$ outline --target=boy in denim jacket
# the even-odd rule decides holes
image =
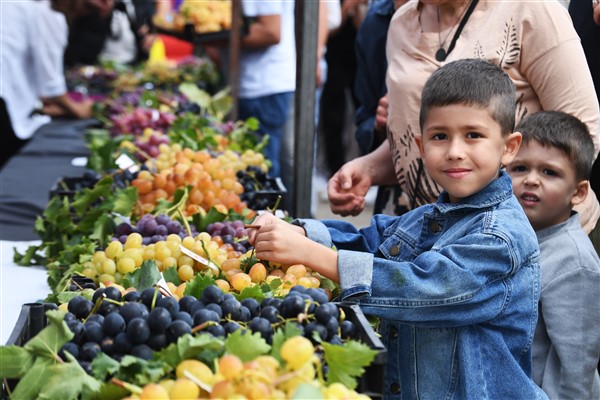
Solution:
[[[573,206],[581,203],[587,195],[589,179],[594,158],[593,144],[586,125],[575,117],[561,112],[551,111],[535,113],[523,121],[518,129],[523,134],[523,142],[519,151],[507,168],[513,180],[513,190],[536,233],[540,247],[540,264],[542,273],[538,323],[535,332],[533,346],[533,379],[546,393],[550,399],[600,399],[600,379],[597,368],[600,355],[600,260],[591,242],[580,225],[578,212],[572,210]]]
[[[420,122],[422,135],[417,139],[424,167],[444,190],[436,203],[420,207],[400,216],[374,215],[371,226],[358,230],[347,222],[300,219],[289,224],[266,213],[254,220],[261,227],[249,234],[258,258],[283,263],[301,263],[341,284],[341,300],[359,303],[365,313],[379,317],[382,337],[388,351],[384,397],[400,399],[527,399],[546,398],[531,379],[531,348],[537,317],[537,305],[540,287],[539,250],[535,234],[512,191],[511,179],[501,167],[513,159],[521,143],[521,134],[513,132],[515,119],[515,89],[509,77],[497,67],[482,60],[469,59],[448,63],[430,76],[423,90]]]

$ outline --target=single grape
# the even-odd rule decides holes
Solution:
[[[340,327],[338,320],[334,318],[330,318],[330,319],[325,325],[325,326],[327,333],[327,340],[331,340],[332,338],[338,334],[338,331]]]
[[[224,328],[220,325],[212,325],[208,327],[205,331],[216,337],[225,337],[226,333]]]
[[[224,293],[220,288],[215,285],[208,285],[204,290],[200,299],[204,304],[211,304],[209,303],[221,304],[224,298]]]
[[[180,311],[175,318],[175,320],[180,320],[185,322],[189,325],[192,326],[193,324],[193,319],[191,315],[187,312],[183,311]]]
[[[116,335],[114,339],[114,344],[113,342],[115,352],[119,353],[120,354],[129,354],[133,345],[130,340],[126,332],[121,332]]]
[[[335,304],[331,303],[325,303],[315,308],[314,314],[316,319],[322,324],[326,324],[329,320],[332,316],[333,318],[338,319],[339,317],[339,313],[338,309]]]
[[[179,312],[180,308],[178,301],[174,297],[166,296],[158,300],[155,307],[160,307],[166,309],[170,314],[173,319],[177,314]]]
[[[102,352],[110,356],[112,356],[115,352],[114,339],[111,337],[106,336],[101,342],[100,345]]]
[[[357,329],[355,325],[349,320],[344,320],[341,324],[341,338],[344,339],[355,339],[357,336]]]
[[[115,336],[119,333],[125,331],[126,324],[124,319],[121,314],[117,313],[118,312],[114,312],[109,314],[104,318],[103,329],[106,334],[110,336]]]
[[[165,214],[158,214],[160,215],[156,216],[156,222],[160,225],[165,225],[169,222],[171,221],[170,217]]]
[[[150,328],[148,323],[149,322],[142,318],[133,318],[127,325],[126,332],[132,344],[140,344],[146,342],[150,335]]]
[[[187,295],[182,297],[179,301],[179,307],[181,311],[184,311],[189,312],[191,308],[192,305],[199,301],[193,296]]]
[[[169,343],[173,343],[177,341],[177,339],[185,334],[191,334],[191,326],[185,322],[181,320],[176,320],[171,323],[171,325],[167,328],[166,333],[167,339]]]
[[[219,319],[222,318],[222,311],[221,306],[215,303],[210,303],[205,306],[205,309],[213,311],[219,316]]]
[[[143,290],[140,297],[140,301],[149,309],[152,309],[152,304],[158,302],[163,296],[157,288],[151,287]]]
[[[247,307],[250,312],[251,317],[259,316],[260,312],[260,305],[256,299],[252,298],[246,298],[241,301],[242,306],[243,306]]]
[[[121,306],[119,310],[119,314],[123,317],[127,325],[133,318],[142,318],[148,315],[148,309],[144,304],[135,302],[129,302]]]
[[[90,342],[100,343],[105,336],[102,327],[99,323],[94,321],[90,322],[89,321],[84,324],[86,340]]]
[[[260,317],[264,318],[273,324],[279,322],[281,317],[280,318],[279,310],[276,308],[272,306],[267,306],[262,308],[260,312]]]
[[[152,350],[148,345],[144,344],[139,344],[132,347],[130,354],[137,357],[141,358],[145,360],[149,360],[152,359],[153,355],[153,351]]]
[[[127,293],[123,296],[123,300],[127,302],[137,302],[140,298],[141,294],[139,291],[135,290]]]
[[[328,302],[328,297],[324,289],[318,288],[310,288],[305,292],[310,296],[311,296],[314,301],[319,304],[324,304]]]
[[[95,358],[97,354],[101,352],[101,349],[99,344],[95,342],[87,342],[83,344],[81,348],[80,355],[81,360],[86,361],[91,361]]]
[[[146,344],[152,349],[156,351],[161,349],[167,346],[168,342],[167,341],[166,334],[164,333],[153,333],[147,341]]]
[[[226,333],[228,335],[232,333],[241,328],[241,327],[237,322],[233,321],[227,321],[223,326]]]
[[[194,326],[197,326],[205,322],[211,321],[218,322],[220,321],[220,318],[218,314],[214,311],[213,311],[206,308],[199,310],[195,313],[194,312],[193,318]]]
[[[305,304],[304,299],[300,296],[288,295],[281,304],[280,309],[281,315],[285,318],[294,318],[304,311]]]
[[[224,301],[221,305],[222,311],[222,316],[225,318],[230,318],[234,320],[239,320],[241,304],[237,299],[233,298],[234,299],[229,299]]]
[[[74,358],[79,359],[80,355],[80,349],[78,345],[76,343],[72,342],[66,342],[61,348],[58,353],[59,357],[64,361],[67,361],[67,356],[66,358],[65,352],[67,352],[71,354]]]
[[[254,317],[247,326],[254,332],[259,332],[263,338],[263,339],[267,340],[271,339],[273,334],[273,330],[272,326],[270,322],[264,318],[258,317]]]
[[[108,286],[110,287],[105,288],[104,294],[105,293],[107,298],[117,301],[121,301],[122,296],[120,290],[116,287],[112,286]]]
[[[172,321],[171,313],[165,308],[157,307],[149,313],[148,320],[148,324],[154,333],[163,333],[171,323]]]
[[[328,332],[324,325],[316,321],[312,321],[305,326],[305,336],[310,339],[314,343],[318,343],[318,341],[315,337],[317,334],[321,341],[323,341],[327,339]]]
[[[169,233],[172,234],[178,234],[182,229],[181,225],[179,222],[175,221],[169,221],[167,224],[167,228]]]
[[[95,315],[91,315],[87,320],[86,323],[89,322],[95,322],[100,324],[101,325],[102,325],[104,320],[104,316],[99,314],[93,314]]]

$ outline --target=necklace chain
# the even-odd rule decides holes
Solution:
[[[439,61],[445,61],[447,54],[445,48],[446,42],[450,35],[454,30],[454,29],[459,23],[465,15],[468,8],[469,8],[469,3],[464,8],[461,15],[455,22],[445,37],[442,42],[440,34],[441,32],[440,17],[439,10],[439,6],[436,7],[437,20],[438,28],[438,40],[439,48],[436,52],[435,58]]]

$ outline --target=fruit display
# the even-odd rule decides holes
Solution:
[[[1,378],[19,378],[18,383],[7,384],[14,398],[27,398],[31,392],[49,398],[77,398],[81,396],[120,398],[197,398],[208,399],[242,397],[251,399],[280,398],[369,398],[357,392],[357,380],[382,351],[378,343],[363,343],[370,338],[359,333],[369,326],[357,326],[355,311],[327,301],[327,296],[322,290],[297,287],[282,299],[237,298],[212,285],[206,286],[198,297],[186,296],[176,300],[152,286],[140,291],[130,290],[115,285],[101,288],[86,295],[75,295],[55,309],[46,312],[48,325],[35,336],[28,339],[23,347],[12,345],[0,347],[0,359],[4,361],[21,359],[25,364],[2,369]],[[51,373],[52,379],[31,379],[39,375],[41,365]]]
[[[217,32],[218,31],[230,29],[231,25],[231,0],[207,0],[200,2],[192,0],[184,0],[177,13],[169,14],[165,16],[158,16],[154,18],[154,24],[163,28],[178,31],[182,31],[185,24],[192,24],[197,33]]]

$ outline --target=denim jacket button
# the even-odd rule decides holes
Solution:
[[[429,227],[432,232],[437,232],[441,231],[441,227],[440,226],[436,221],[432,221],[431,223],[430,221]]]
[[[395,382],[391,384],[390,389],[393,394],[396,394],[400,393],[401,389],[399,384]]]
[[[390,330],[390,334],[392,338],[396,338],[398,336],[398,332],[396,328],[391,328]]]
[[[400,250],[400,246],[396,245],[395,245],[391,247],[389,251],[391,256],[395,256],[399,254]]]

